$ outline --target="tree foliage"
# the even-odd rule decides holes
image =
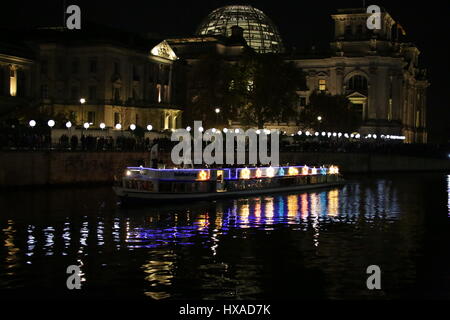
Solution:
[[[207,125],[215,123],[225,126],[229,120],[238,121],[245,125],[263,127],[265,122],[284,121],[291,119],[294,114],[298,99],[296,91],[303,88],[305,84],[303,73],[291,63],[284,61],[279,55],[271,54],[246,53],[237,61],[225,61],[217,55],[211,55],[205,56],[194,66],[192,71],[191,106],[185,114],[188,121],[201,120]],[[220,108],[219,116],[214,112],[215,108]]]

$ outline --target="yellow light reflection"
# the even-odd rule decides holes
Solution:
[[[339,211],[339,197],[338,199],[339,194],[339,190],[337,189],[333,190],[330,190],[328,193],[328,215],[334,217],[338,215]]]
[[[301,217],[302,219],[306,219],[308,216],[308,195],[305,193],[304,192],[301,196]]]
[[[296,195],[291,195],[287,197],[287,207],[288,211],[287,213],[288,217],[293,218],[297,216],[299,209],[298,200],[298,196]],[[291,223],[293,223],[293,221],[288,222]]]
[[[274,214],[274,198],[272,197],[267,197],[269,198],[265,198],[266,203],[265,204],[265,217],[268,218],[273,218]]]

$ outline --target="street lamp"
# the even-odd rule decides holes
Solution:
[[[147,125],[147,130],[150,131],[153,129],[152,125]]]
[[[122,126],[120,123],[117,123],[115,126],[115,127],[117,130],[121,130]]]
[[[220,112],[220,108],[215,108],[216,118],[216,124],[218,124],[218,116]]]
[[[186,129],[189,133],[191,131],[191,127],[189,126],[187,126]]]
[[[135,124],[131,124],[130,126],[130,130],[134,131],[136,129],[136,125]]]
[[[100,123],[99,127],[103,130],[103,129],[107,128],[106,127],[105,123]]]
[[[66,125],[65,123],[67,129],[70,129],[72,126],[72,124],[69,120],[67,123],[66,121]]]
[[[87,122],[85,123],[84,123],[83,127],[87,130],[89,128],[90,124]]]
[[[86,99],[84,98],[80,98],[79,103],[80,101],[81,107],[81,115],[82,113],[81,122],[85,121],[84,120],[84,110],[83,106],[86,102]]]
[[[322,117],[320,116],[318,116],[317,119],[318,121],[322,121]]]
[[[204,128],[203,127],[199,127],[198,130],[199,132],[203,132],[204,130]]]
[[[54,127],[55,123],[55,121],[53,120],[49,120],[48,123],[47,123],[50,128]]]
[[[34,120],[30,120],[29,122],[29,126],[32,128],[34,128],[36,125],[36,121]]]

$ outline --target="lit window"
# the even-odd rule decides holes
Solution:
[[[324,79],[320,79],[319,82],[319,90],[321,91],[325,91],[326,89],[326,80]]]

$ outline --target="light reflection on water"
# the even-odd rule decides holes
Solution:
[[[350,183],[343,187],[296,194],[263,196],[240,199],[167,207],[117,208],[109,189],[97,192],[104,198],[88,198],[89,209],[72,208],[69,212],[58,207],[57,196],[48,203],[40,200],[33,204],[32,215],[19,215],[14,219],[0,220],[0,239],[4,244],[0,257],[0,287],[11,288],[26,287],[31,280],[35,286],[59,285],[64,276],[63,271],[69,264],[82,265],[84,285],[98,289],[116,285],[125,290],[129,288],[153,299],[187,298],[184,285],[194,284],[197,297],[208,299],[221,298],[255,298],[278,294],[267,288],[266,282],[270,282],[272,256],[285,251],[286,257],[295,252],[304,258],[286,261],[295,266],[312,270],[322,268],[329,281],[338,281],[333,272],[349,273],[360,267],[352,262],[355,254],[360,263],[368,263],[365,251],[381,252],[393,244],[385,243],[389,239],[402,239],[411,232],[412,236],[406,243],[399,242],[397,246],[406,252],[415,248],[415,230],[407,215],[413,212],[411,200],[404,192],[405,185],[394,185],[390,179],[381,179],[373,183]],[[62,271],[58,276],[46,273],[46,279],[36,278],[30,279],[29,275],[46,268],[47,264],[52,266],[47,272]],[[323,296],[338,297],[346,285],[336,285],[332,289],[325,286]],[[382,258],[397,263],[405,263],[410,258],[401,256]],[[275,251],[270,255],[259,247],[275,245]],[[392,235],[389,226],[402,221],[406,221],[399,230],[393,226]],[[448,188],[448,207],[450,216],[450,176],[447,176]],[[408,264],[400,267],[410,273],[414,267]],[[281,278],[282,283],[290,280]]]
[[[450,218],[450,175],[448,175],[447,178],[447,186],[448,202],[448,214]]]

